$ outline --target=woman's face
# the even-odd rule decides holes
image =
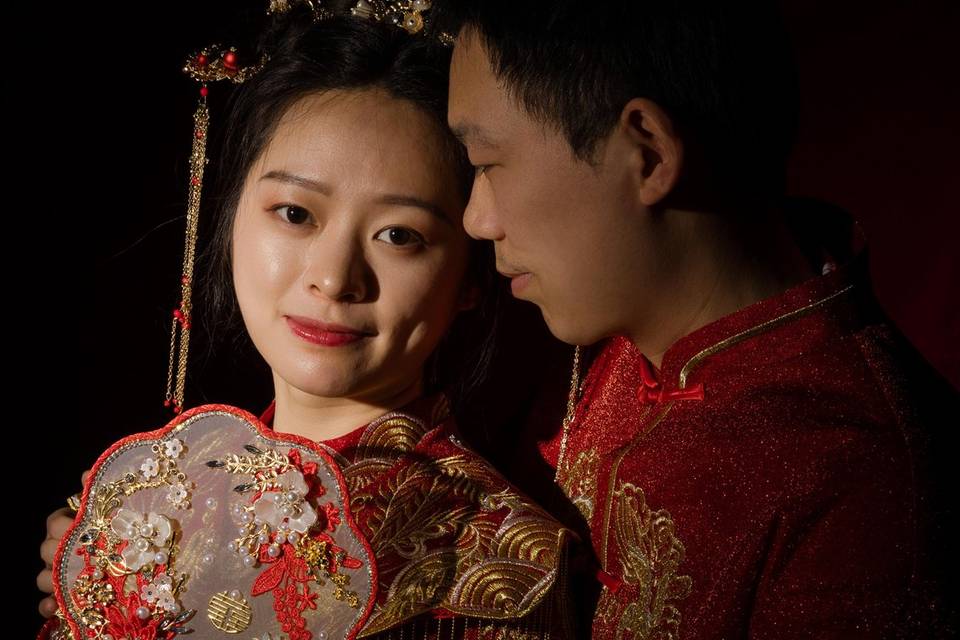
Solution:
[[[463,199],[437,124],[411,103],[390,97],[385,91],[332,91],[305,97],[286,111],[271,139],[245,179],[233,229],[232,248],[234,285],[243,319],[254,344],[279,379],[313,396],[350,398],[374,403],[387,402],[420,382],[424,363],[461,309],[467,307],[464,283],[470,245],[462,226]]]

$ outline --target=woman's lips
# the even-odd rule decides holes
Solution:
[[[308,342],[325,346],[341,346],[354,343],[372,334],[345,326],[318,322],[307,318],[295,316],[285,316],[288,325],[293,333]]]

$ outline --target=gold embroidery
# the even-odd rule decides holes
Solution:
[[[535,562],[543,566],[552,567],[558,563],[558,533],[555,527],[545,526],[544,519],[537,517],[520,517],[507,519],[501,526],[498,536],[499,542],[496,555],[503,558],[513,558],[525,561]]]
[[[426,551],[426,541],[457,532],[462,528],[461,523],[472,516],[468,507],[464,505],[448,508],[452,497],[460,497],[459,487],[441,476],[429,477],[428,465],[414,464],[408,466],[377,488],[376,493],[360,493],[352,498],[351,506],[353,510],[366,509],[370,512],[366,520],[370,534],[369,541],[378,560],[392,552],[407,560],[422,557]]]
[[[684,546],[675,534],[675,525],[667,510],[652,511],[646,503],[643,491],[635,485],[621,482],[615,494],[615,532],[624,583],[633,587],[630,602],[624,602],[623,598],[604,588],[598,607],[598,618],[605,625],[615,628],[615,638],[641,640],[670,639],[678,637],[681,614],[675,603],[689,595],[692,584],[691,577],[676,574],[685,554]]]
[[[531,562],[491,559],[470,568],[457,583],[450,601],[464,611],[475,608],[502,611],[505,617],[518,617],[531,610],[546,594],[552,585],[555,571],[548,571],[542,566]]]
[[[592,519],[595,508],[595,502],[597,487],[597,478],[599,467],[599,454],[592,448],[580,452],[575,461],[566,471],[561,483],[561,487],[565,494],[573,503],[588,522]]]
[[[365,429],[358,444],[356,461],[372,458],[395,460],[401,454],[412,450],[428,430],[426,426],[419,422],[400,415],[389,414],[383,418],[372,423]]]
[[[457,556],[455,550],[443,549],[428,554],[408,566],[396,577],[391,585],[385,602],[382,608],[378,610],[364,628],[361,635],[368,636],[387,629],[419,613],[440,606],[453,583],[457,567]]]
[[[621,464],[627,455],[667,416],[674,405],[672,400],[660,408],[658,413],[649,423],[644,426],[642,431],[635,436],[633,440],[616,455],[609,477],[608,489],[605,498],[604,520],[602,531],[601,556],[601,565],[604,569],[608,569],[607,555],[608,541],[611,528],[610,520],[613,509],[613,502],[615,495],[615,485]],[[645,413],[641,419],[641,425],[646,419],[647,415]]]
[[[505,621],[520,619],[534,611],[549,595],[555,584],[567,532],[541,508],[514,491],[486,461],[467,449],[445,457],[433,458],[415,449],[427,431],[419,422],[394,414],[370,426],[363,435],[355,462],[344,471],[351,490],[351,510],[356,514],[377,559],[382,591],[388,593],[385,602],[375,610],[360,636],[365,637],[391,629],[433,609],[442,608],[458,615]]]

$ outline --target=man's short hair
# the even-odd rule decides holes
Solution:
[[[446,28],[454,34],[467,27],[477,32],[492,62],[493,70],[529,115],[562,131],[578,159],[591,161],[603,140],[610,134],[627,102],[634,97],[647,97],[668,112],[691,151],[702,159],[703,176],[729,188],[754,190],[774,195],[782,194],[786,160],[795,138],[797,123],[796,73],[786,33],[774,0],[596,0],[446,0]]]

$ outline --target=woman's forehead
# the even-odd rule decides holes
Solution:
[[[432,121],[429,115],[410,102],[395,98],[379,88],[354,91],[330,91],[305,97],[290,107],[281,119],[258,161],[253,166],[250,177],[258,181],[265,173],[281,170],[297,175],[314,176],[318,181],[327,180],[352,183],[375,181],[388,186],[438,194],[456,185],[455,172],[443,147],[441,124]]]

